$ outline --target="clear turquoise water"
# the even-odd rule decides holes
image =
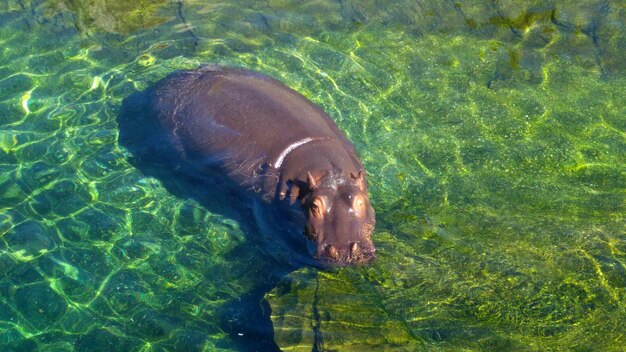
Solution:
[[[626,6],[618,1],[511,2],[395,1],[212,1],[6,1],[0,1],[0,344],[3,350],[82,351],[255,350],[258,336],[238,336],[239,325],[273,325],[273,333],[263,334],[285,350],[309,351],[414,350],[589,350],[622,351],[626,343],[626,34]],[[355,144],[366,166],[378,222],[374,240],[380,254],[372,266],[324,271],[305,267],[292,272],[276,262],[270,248],[254,240],[254,225],[239,205],[229,204],[226,211],[209,211],[201,200],[170,191],[161,180],[144,175],[131,163],[132,155],[118,144],[117,117],[122,99],[178,69],[196,67],[204,62],[241,66],[273,75],[323,107]],[[256,307],[263,296],[269,316],[260,317],[240,301]]]

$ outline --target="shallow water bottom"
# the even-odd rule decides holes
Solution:
[[[619,2],[498,3],[312,1],[139,3],[43,1],[2,1],[0,5],[0,344],[6,350],[112,351],[191,350],[253,350],[258,341],[287,350],[588,350],[621,351],[626,343],[626,206],[626,134],[624,9]],[[372,265],[341,269],[293,268],[278,261],[272,246],[258,240],[259,232],[248,207],[224,192],[206,192],[202,184],[168,183],[140,172],[134,155],[120,145],[117,119],[122,100],[175,70],[194,68],[207,62],[244,67],[272,75],[321,106],[356,145],[367,171],[371,199],[377,213],[376,243],[378,258]]]

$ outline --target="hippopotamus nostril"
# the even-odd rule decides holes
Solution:
[[[339,255],[338,251],[336,247],[332,245],[328,245],[327,247],[326,245],[325,251],[327,256],[332,259],[338,259]]]
[[[350,254],[352,257],[356,257],[360,255],[361,254],[361,250],[358,242],[353,242],[350,247]]]

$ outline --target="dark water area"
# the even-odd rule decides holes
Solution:
[[[10,351],[271,351],[334,351],[583,350],[622,351],[626,343],[626,5],[619,1],[329,1],[25,1],[1,0],[0,5],[0,349]],[[254,208],[212,183],[164,177],[147,171],[119,140],[122,101],[176,70],[193,68],[209,63],[248,68],[275,77],[321,106],[353,142],[367,170],[371,201],[377,213],[377,260],[370,265],[329,270],[288,262],[291,253],[270,245],[253,217]]]

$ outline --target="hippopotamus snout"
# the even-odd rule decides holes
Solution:
[[[376,250],[371,241],[366,241],[364,242],[351,242],[344,246],[341,246],[333,244],[324,244],[318,245],[317,254],[318,259],[329,263],[342,265],[359,264],[366,264],[375,259],[375,254]]]

